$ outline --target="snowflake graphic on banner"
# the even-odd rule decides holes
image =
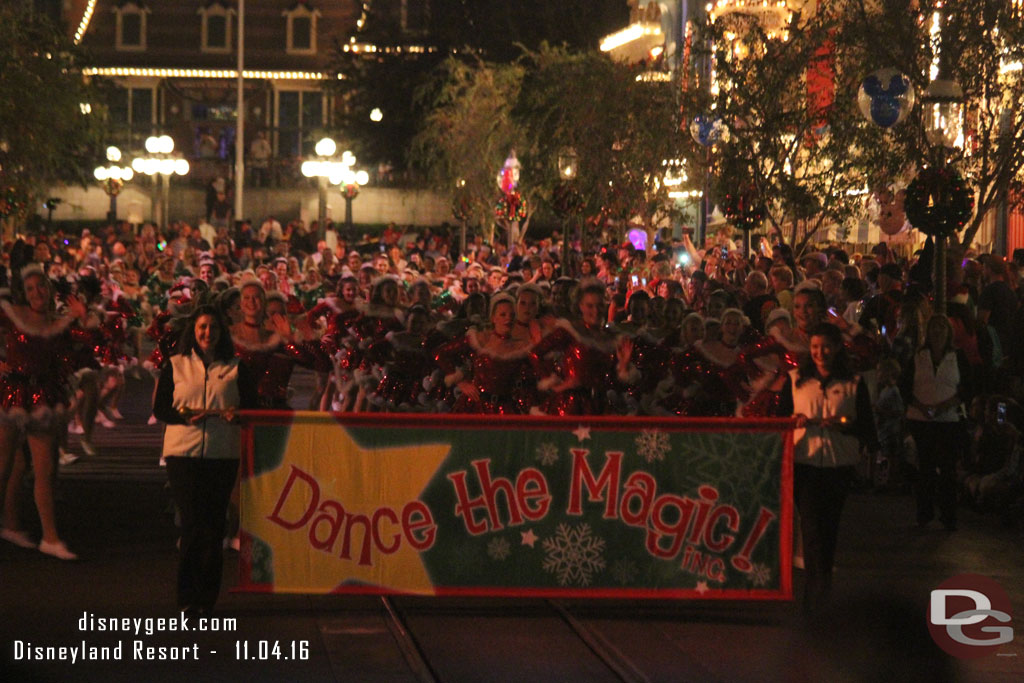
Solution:
[[[575,585],[584,586],[589,585],[594,574],[604,569],[606,564],[602,556],[606,541],[593,535],[588,524],[572,526],[563,523],[558,526],[555,536],[543,540],[543,547],[547,556],[542,566],[545,571],[555,574],[560,585]]]
[[[487,550],[488,555],[494,560],[501,561],[508,558],[511,554],[511,548],[509,543],[506,539],[498,537],[499,538],[494,538],[488,543]]]
[[[636,565],[630,558],[620,558],[611,566],[610,571],[611,575],[622,585],[626,585],[633,582],[638,574],[638,570]]]
[[[670,451],[669,437],[667,433],[654,429],[655,430],[644,430],[636,438],[635,442],[637,450],[637,454],[643,458],[649,463],[664,460],[665,454]]]
[[[766,586],[770,581],[772,573],[770,568],[765,565],[755,563],[752,568],[749,577],[754,586]]]
[[[540,445],[536,448],[536,459],[540,461],[543,466],[551,466],[558,462],[559,458],[558,449],[554,443],[547,442]]]

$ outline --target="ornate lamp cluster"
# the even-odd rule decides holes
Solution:
[[[134,176],[134,169],[129,166],[119,166],[122,156],[120,149],[115,146],[109,146],[106,150],[107,165],[94,168],[94,176],[102,185],[106,193],[112,197],[118,195],[124,183],[130,181]]]

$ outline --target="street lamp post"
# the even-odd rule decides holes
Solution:
[[[124,183],[131,180],[134,176],[134,170],[130,167],[116,165],[122,158],[119,148],[110,145],[106,151],[107,166],[99,166],[94,169],[94,176],[102,185],[109,198],[110,203],[107,218],[109,224],[117,221],[117,197]]]
[[[188,161],[173,154],[174,148],[174,141],[169,135],[163,135],[158,137],[152,136],[145,141],[145,148],[149,156],[135,158],[131,164],[135,172],[151,176],[160,176],[161,188],[159,195],[158,210],[154,212],[162,228],[169,224],[169,198],[170,176],[175,175],[187,175],[190,169]]]
[[[563,236],[560,257],[560,262],[562,266],[562,274],[565,275],[569,273],[570,237],[574,222],[573,218],[578,207],[572,199],[575,195],[575,180],[578,174],[578,156],[574,148],[568,147],[561,150],[558,155],[557,163],[563,201],[563,205],[558,208],[567,220],[563,224]]]
[[[935,149],[937,167],[946,166],[946,150],[962,144],[964,95],[961,87],[956,81],[945,78],[940,75],[929,84],[924,92],[922,98],[924,132],[928,141]],[[946,252],[947,233],[941,232],[934,235],[935,243],[935,257],[933,266],[934,296],[934,310],[941,314],[945,314],[947,297]]]
[[[346,205],[345,219],[348,232],[351,236],[353,228],[353,222],[352,203],[359,193],[359,188],[367,183],[369,179],[368,173],[364,170],[356,171],[349,169],[344,174],[342,182],[340,184],[340,189]]]
[[[301,171],[306,178],[318,178],[318,239],[325,239],[327,218],[327,185],[342,185],[341,191],[346,202],[346,223],[350,229],[352,226],[351,202],[358,194],[359,186],[366,184],[369,180],[367,172],[352,170],[357,160],[351,151],[344,151],[339,161],[334,159],[338,146],[331,138],[325,137],[318,142],[315,149],[318,158],[302,162]]]
[[[522,204],[522,198],[517,189],[520,177],[521,165],[516,156],[514,148],[505,161],[502,168],[497,175],[496,181],[504,196],[508,226],[508,257],[511,258],[519,229],[519,221],[516,217]]]

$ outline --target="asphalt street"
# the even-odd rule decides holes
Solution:
[[[115,429],[98,428],[94,440],[100,451],[60,470],[58,514],[62,535],[82,559],[69,564],[0,541],[0,681],[211,681],[234,680],[263,681],[806,681],[917,680],[1024,681],[1024,537],[995,518],[964,510],[957,532],[915,528],[913,499],[908,495],[859,490],[851,496],[843,519],[834,588],[834,608],[818,616],[806,617],[795,603],[399,598],[232,593],[238,555],[227,554],[224,590],[212,623],[182,625],[174,609],[175,530],[158,458],[162,427],[146,425],[153,380],[131,379],[120,408],[126,417]],[[996,654],[972,660],[956,659],[937,649],[928,635],[925,612],[931,589],[961,572],[980,574],[997,581],[1010,595],[1016,637]],[[59,661],[45,649],[83,644],[101,661]],[[30,533],[39,534],[28,495],[24,513]],[[295,401],[301,402],[312,378],[300,374]],[[81,453],[76,436],[70,449]]]

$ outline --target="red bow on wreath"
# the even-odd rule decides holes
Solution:
[[[517,190],[510,193],[504,193],[500,195],[495,205],[495,215],[498,220],[507,220],[511,222],[521,221],[526,218],[526,201]]]

